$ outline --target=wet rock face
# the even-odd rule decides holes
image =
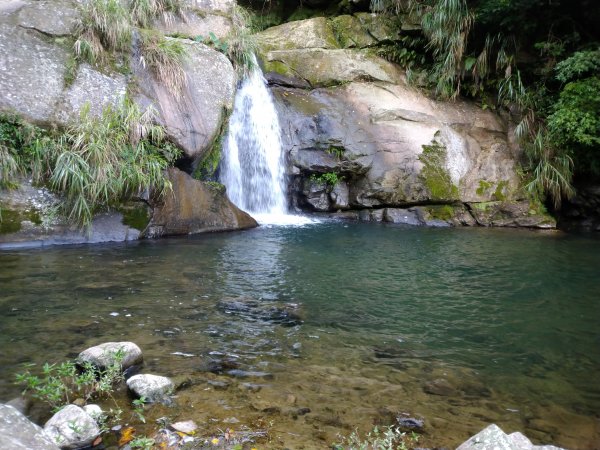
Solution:
[[[0,404],[0,448],[4,449],[19,450],[29,450],[33,449],[40,450],[59,450],[59,448],[54,442],[49,435],[46,434],[41,427],[31,422],[28,418],[13,407],[8,405]]]
[[[224,187],[206,183],[196,180],[187,174],[175,168],[170,168],[167,173],[173,187],[173,191],[167,194],[161,199],[155,201],[152,219],[145,233],[146,237],[156,237],[164,235],[181,235],[252,228],[258,225],[253,218],[230,202],[225,193]]]
[[[244,298],[238,298],[234,299],[223,299],[218,304],[218,308],[226,314],[236,315],[250,321],[262,321],[285,326],[293,326],[300,325],[303,321],[300,315],[298,304],[290,303],[282,304],[274,302]]]

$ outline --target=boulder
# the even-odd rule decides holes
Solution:
[[[87,349],[83,351],[78,355],[77,360],[80,363],[90,363],[95,366],[104,369],[116,363],[120,363],[123,370],[124,370],[134,365],[139,364],[143,361],[143,357],[141,349],[135,343],[124,341],[122,342],[107,342]],[[118,358],[120,352],[122,358]]]
[[[107,106],[118,107],[126,95],[128,79],[123,75],[116,73],[107,74],[99,71],[84,63],[79,66],[74,81],[63,91],[55,112],[54,121],[59,124],[65,126],[71,122],[77,121],[84,106],[89,106],[89,114],[93,117],[99,117]]]
[[[70,0],[43,0],[39,1],[29,2],[22,8],[18,11],[18,22],[20,27],[37,31],[44,34],[57,37],[70,35],[73,31],[77,24],[80,16],[76,1]]]
[[[100,433],[100,430],[94,419],[81,408],[74,405],[67,405],[51,417],[45,425],[44,430],[61,449],[76,449],[89,446]]]
[[[157,81],[150,71],[139,63],[139,57],[134,56],[132,67],[137,80],[139,93],[136,100],[144,107],[152,104],[159,114],[159,121],[165,128],[166,133],[183,151],[186,157],[192,160],[202,157],[220,131],[225,116],[224,112],[233,107],[236,77],[232,64],[223,54],[203,44],[181,39],[180,43],[185,46],[188,56],[184,66],[186,77],[186,84],[180,93],[172,92],[163,84]]]
[[[565,450],[551,445],[533,445],[529,439],[519,432],[508,435],[494,423],[487,427],[460,445],[456,450]]]
[[[415,225],[423,225],[423,223],[416,212],[408,209],[392,208],[385,208],[383,217],[383,221],[390,223],[396,224]]]
[[[46,434],[42,428],[32,422],[24,415],[12,406],[0,404],[0,448],[14,450],[29,450],[33,449],[40,450],[59,450],[59,448],[54,442],[50,436]]]
[[[467,102],[448,103],[431,100],[402,82],[396,84],[368,82],[354,82],[340,87],[310,91],[280,87],[272,88],[278,103],[284,146],[290,153],[292,163],[300,173],[310,174],[332,169],[347,175],[350,193],[349,204],[355,208],[374,207],[379,205],[396,206],[437,201],[491,201],[501,196],[506,200],[514,200],[519,184],[519,179],[516,173],[515,152],[507,141],[507,129],[500,118]],[[327,153],[330,148],[338,149],[339,159]],[[424,159],[429,167],[424,171]]]
[[[17,12],[10,15],[0,14],[0,112],[15,112],[28,121],[40,124],[50,124],[53,118],[55,106],[62,96],[66,66],[71,50],[66,46],[56,45],[50,42],[38,31],[23,28],[16,24],[17,19]]]
[[[534,205],[526,200],[515,202],[508,202],[496,201],[476,203],[467,203],[471,213],[479,225],[484,226],[519,227],[545,229],[552,229],[556,228],[556,221],[544,211]]]
[[[392,83],[400,81],[401,73],[398,67],[382,58],[365,51],[350,49],[337,49],[329,50],[318,48],[309,48],[296,50],[274,50],[263,53],[263,60],[265,71],[270,72],[276,72],[282,75],[299,78],[306,81],[313,87],[321,87],[334,86],[354,81],[382,81]]]
[[[161,402],[165,401],[174,389],[174,383],[167,377],[149,374],[139,374],[133,376],[127,380],[127,386],[134,394],[148,402]]]
[[[99,405],[93,404],[83,405],[83,410],[98,423],[103,419],[104,413],[102,409]]]
[[[167,173],[173,187],[173,191],[164,195],[160,201],[155,202],[153,216],[145,234],[146,237],[156,237],[164,235],[178,235],[193,234],[217,231],[237,230],[251,228],[258,225],[254,219],[231,203],[226,195],[225,188],[221,185],[206,183],[196,180],[187,174],[175,168],[170,168]]]

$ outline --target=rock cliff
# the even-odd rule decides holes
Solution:
[[[436,204],[457,206],[445,210],[451,217],[442,218],[450,224],[458,223],[456,214],[474,211],[470,224],[502,226],[554,227],[553,219],[537,211],[524,197],[517,172],[520,149],[512,143],[512,132],[506,120],[492,112],[465,101],[445,102],[434,100],[410,85],[397,66],[379,57],[370,47],[378,42],[393,39],[393,31],[373,15],[358,14],[354,16],[340,16],[332,20],[318,18],[288,23],[266,30],[259,34],[260,52],[264,68],[279,106],[280,120],[293,177],[292,188],[297,208],[320,211],[357,210],[405,207]],[[386,214],[361,214],[374,220],[385,219]]]

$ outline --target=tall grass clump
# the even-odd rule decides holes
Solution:
[[[117,107],[107,107],[99,118],[92,116],[89,111],[89,105],[83,108],[79,120],[67,129],[61,139],[61,152],[57,157],[49,179],[51,187],[65,196],[64,204],[65,212],[70,221],[89,228],[94,213],[148,190],[152,190],[160,195],[170,188],[170,182],[165,178],[164,171],[177,157],[178,151],[165,141],[163,128],[155,124],[154,110],[150,109],[143,111],[132,101],[126,99]]]
[[[162,18],[166,23],[170,23],[173,19],[175,15],[182,15],[184,7],[182,0],[131,0],[130,7],[130,11],[134,22],[141,27],[146,28],[150,27],[154,19],[163,17]]]
[[[186,49],[182,43],[177,40],[165,38],[161,33],[150,30],[140,30],[139,34],[140,38],[139,42],[140,46],[140,63],[151,71],[157,79],[161,82],[175,95],[180,95],[186,84],[186,74],[183,68],[187,55]]]
[[[252,20],[251,14],[244,8],[236,5],[233,9],[231,18],[233,25],[232,30],[226,39],[227,43],[227,55],[239,72],[246,73],[252,70],[257,64],[255,54],[257,47],[257,43],[251,26]]]
[[[90,0],[82,4],[81,19],[76,31],[78,36],[74,46],[76,56],[83,60],[94,63],[103,57],[104,53],[110,51],[123,51],[129,47],[131,40],[131,26],[129,13],[119,0]]]

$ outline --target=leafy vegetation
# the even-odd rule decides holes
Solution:
[[[81,8],[81,19],[77,31],[78,37],[74,46],[76,57],[92,64],[96,62],[108,52],[114,51],[118,52],[126,50],[129,46],[131,41],[131,26],[129,13],[120,0],[95,0],[82,3]]]
[[[153,109],[143,111],[134,103],[126,98],[119,106],[106,108],[100,117],[93,116],[89,110],[89,105],[82,109],[80,119],[61,134],[56,136],[38,128],[24,123],[17,118],[5,117],[0,121],[0,151],[11,164],[2,164],[1,181],[4,186],[15,184],[18,174],[28,171],[36,182],[48,182],[51,188],[64,196],[63,212],[74,223],[88,227],[95,213],[149,189],[160,195],[171,187],[163,172],[173,162],[180,152],[165,140],[163,128],[155,124]]]
[[[328,172],[317,175],[313,173],[310,178],[312,180],[318,182],[327,184],[329,186],[334,186],[343,179],[337,173],[333,172]]]
[[[184,7],[182,0],[131,0],[130,7],[130,11],[134,22],[142,28],[149,28],[155,18],[162,17],[163,20],[168,23],[173,20],[174,15],[182,15]]]
[[[551,200],[557,209],[563,198],[570,198],[574,193],[573,183],[578,179],[600,179],[600,168],[598,102],[600,63],[599,35],[597,25],[600,21],[600,10],[591,8],[585,0],[547,2],[533,0],[371,0],[372,11],[419,23],[427,45],[410,47],[402,40],[381,49],[381,54],[411,69],[410,74],[420,72],[421,76],[412,78],[427,82],[440,97],[453,98],[463,95],[479,100],[484,107],[507,108],[517,123],[516,133],[524,149],[523,168],[528,178],[526,188],[533,198]],[[419,38],[406,33],[403,40]]]
[[[93,399],[105,398],[111,395],[114,386],[123,380],[121,363],[125,354],[121,351],[115,353],[113,358],[114,362],[102,371],[87,362],[80,367],[72,361],[52,364],[46,363],[42,366],[41,374],[37,375],[30,372],[34,365],[28,365],[25,371],[16,375],[16,382],[24,386],[26,391],[34,398],[43,401],[55,411],[79,398],[87,402]]]
[[[409,434],[399,431],[401,429],[391,426],[381,431],[377,426],[362,439],[356,430],[347,437],[340,437],[341,442],[333,444],[332,448],[335,450],[407,450],[415,446],[418,442],[419,436],[414,433]]]
[[[140,61],[144,67],[148,67],[158,80],[164,84],[174,95],[179,96],[186,84],[186,74],[183,68],[183,64],[187,57],[187,53],[184,46],[178,40],[165,38],[163,34],[159,32],[151,30],[140,30],[140,48],[141,52]]]

